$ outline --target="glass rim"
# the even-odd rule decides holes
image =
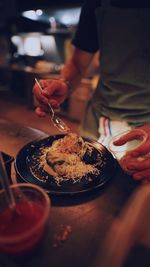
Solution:
[[[50,198],[44,189],[37,185],[28,183],[16,183],[12,185],[9,186],[13,189],[18,187],[18,189],[21,187],[29,188],[32,189],[32,188],[35,189],[43,195],[46,202],[45,208],[43,214],[43,215],[36,225],[31,229],[27,230],[25,233],[21,234],[20,233],[18,237],[15,236],[7,237],[1,237],[0,235],[0,246],[1,244],[2,243],[6,245],[14,243],[14,242],[19,243],[19,242],[29,238],[32,235],[45,223],[49,215],[49,213],[51,206],[51,202]],[[1,189],[0,192],[0,196],[3,192],[4,194],[4,189]]]
[[[148,136],[147,132],[142,129],[134,128],[136,129],[133,129],[121,132],[113,137],[111,139],[108,144],[108,149],[113,153],[118,152],[131,151],[139,147],[146,141]],[[133,132],[134,131],[141,132],[143,138],[140,143],[135,146],[134,148],[128,149],[124,148],[123,150],[123,146],[132,141],[137,140],[141,140],[139,139],[132,139],[128,141],[122,145],[118,145],[118,146],[113,144],[113,142],[125,135],[131,132]],[[122,147],[122,150],[119,151],[118,149],[120,149],[118,148]],[[115,146],[113,147],[115,148],[111,148],[111,145]],[[115,149],[116,147],[116,151]]]

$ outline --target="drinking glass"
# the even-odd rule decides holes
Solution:
[[[18,183],[10,186],[12,191],[14,195],[16,204],[15,209],[11,210],[6,201],[5,197],[4,190],[0,190],[0,252],[13,255],[21,255],[25,253],[31,252],[39,243],[43,236],[45,231],[47,222],[48,222],[51,204],[50,199],[48,195],[45,190],[38,186],[33,184],[23,183]]]
[[[142,145],[146,140],[147,138],[147,134],[144,130],[140,129],[134,129],[134,133],[133,131],[129,131],[123,132],[118,135],[117,135],[111,139],[108,145],[108,148],[112,153],[117,160],[123,170],[129,174],[131,174],[135,171],[133,170],[128,170],[128,168],[127,166],[129,161],[133,160],[133,157],[130,156],[129,152],[133,151],[138,147]],[[114,144],[114,142],[118,140],[124,136],[124,135],[128,135],[126,134],[130,134],[130,140],[125,143],[126,144],[118,145]],[[135,159],[139,160],[143,160],[139,158],[137,158]]]

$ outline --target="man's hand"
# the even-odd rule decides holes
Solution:
[[[43,89],[43,91],[41,91],[36,83],[35,84],[33,88],[33,93],[38,103],[38,106],[35,111],[37,115],[42,117],[46,115],[46,114],[49,110],[47,106],[48,102],[51,104],[54,109],[59,109],[61,103],[63,103],[68,94],[68,87],[66,83],[60,80],[57,80],[50,79],[46,80],[41,80],[39,81]]]
[[[129,133],[125,135],[118,140],[114,142],[114,144],[119,146],[122,145],[131,140],[137,139],[139,137],[138,132],[136,129],[140,129],[145,131],[147,135],[147,139],[146,140],[143,144],[132,151],[127,153],[127,156],[123,157],[131,160],[126,160],[126,166],[128,170],[132,172],[132,175],[135,180],[150,181],[150,124],[147,124],[143,126],[135,129],[133,130]]]

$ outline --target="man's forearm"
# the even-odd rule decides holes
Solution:
[[[86,71],[92,59],[93,56],[94,55],[83,51],[76,48],[75,48],[72,55],[71,59],[67,62],[61,72],[61,73],[60,77],[68,82],[72,88],[75,89],[80,82]]]
[[[77,87],[81,80],[83,74],[79,72],[79,71],[76,67],[72,61],[71,61],[67,63],[64,67],[61,72],[60,78],[66,80],[69,84],[70,82],[70,88],[71,86],[73,90],[74,89]]]

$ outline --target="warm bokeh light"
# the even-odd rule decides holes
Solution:
[[[37,56],[43,54],[41,47],[40,37],[36,36],[28,36],[30,37],[26,37],[24,41],[24,51],[26,55],[33,56]]]

